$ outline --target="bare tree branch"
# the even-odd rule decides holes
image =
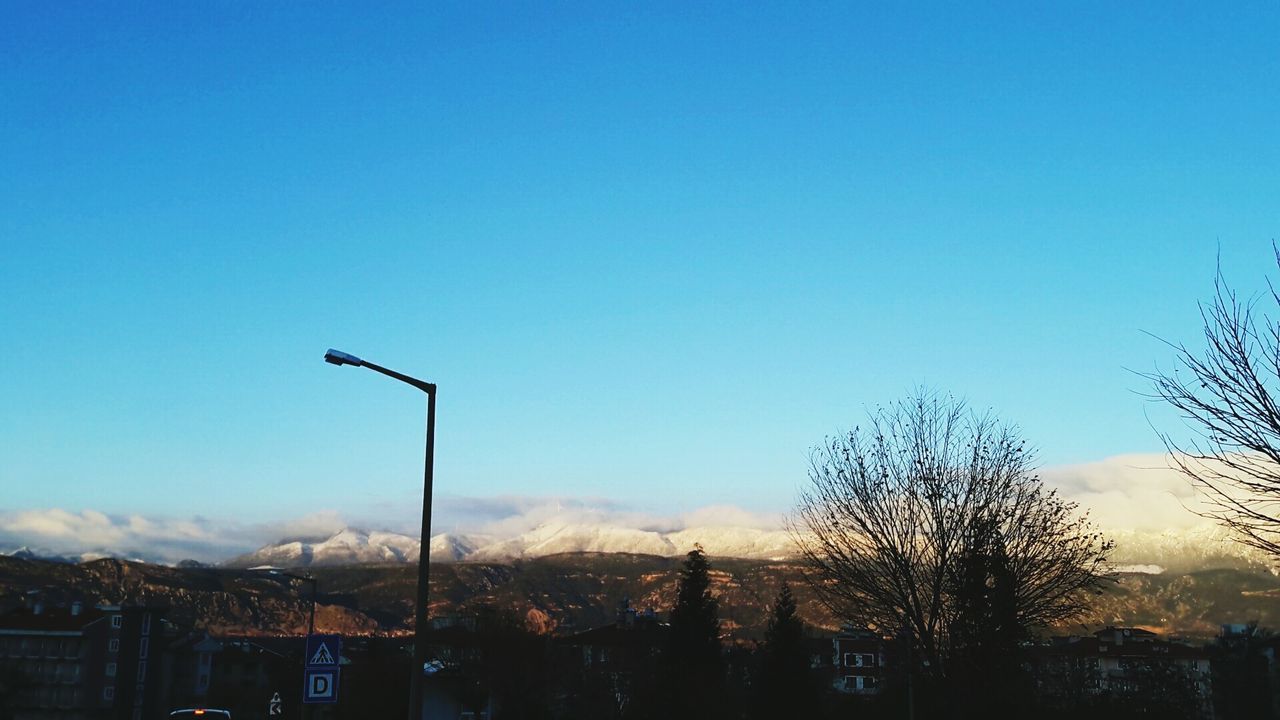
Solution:
[[[1199,305],[1206,347],[1197,353],[1182,344],[1165,341],[1177,354],[1173,373],[1153,372],[1142,375],[1154,384],[1152,398],[1172,405],[1199,436],[1187,442],[1178,442],[1168,433],[1159,433],[1174,466],[1200,490],[1207,507],[1197,513],[1230,529],[1241,542],[1280,559],[1280,413],[1274,392],[1280,377],[1280,325],[1264,314],[1258,314],[1258,299],[1243,300],[1227,285],[1219,268],[1215,276],[1215,292],[1211,303]],[[1280,307],[1280,295],[1268,280],[1269,299]],[[1276,263],[1280,265],[1280,250],[1273,247]]]
[[[810,482],[802,492],[789,526],[811,570],[809,579],[830,609],[848,622],[888,631],[907,628],[936,673],[942,672],[948,629],[958,609],[951,579],[970,542],[979,541],[982,527],[1001,534],[1014,581],[1018,622],[1026,628],[1046,626],[1077,616],[1088,609],[1089,595],[1107,580],[1105,561],[1112,546],[1072,504],[1046,488],[1031,469],[1033,455],[1015,429],[969,412],[961,402],[923,392],[871,415],[869,426],[827,440],[811,453]]]

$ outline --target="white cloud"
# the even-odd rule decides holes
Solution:
[[[207,521],[167,518],[149,518],[138,515],[114,516],[90,509],[74,512],[59,508],[16,511],[0,511],[0,545],[11,546],[27,545],[47,553],[74,555],[111,553],[150,559],[175,560],[189,557],[207,559],[228,546],[216,525]]]
[[[1134,454],[1111,457],[1095,462],[1045,468],[1041,474],[1047,485],[1058,489],[1065,498],[1079,503],[1082,510],[1087,510],[1101,529],[1134,529],[1139,530],[1184,529],[1203,526],[1210,522],[1192,512],[1201,506],[1197,492],[1183,475],[1169,467],[1166,456],[1158,454]]]
[[[244,523],[236,520],[201,517],[180,518],[136,515],[109,515],[91,509],[74,512],[59,508],[0,512],[0,551],[9,551],[25,545],[44,553],[72,556],[109,554],[171,563],[188,558],[214,563],[283,539],[322,539],[349,525],[369,530],[385,529],[417,536],[416,517],[407,522],[402,511],[399,523],[392,514],[377,518],[353,517],[333,509],[277,523]],[[781,520],[731,506],[713,506],[679,514],[663,515],[638,511],[603,498],[507,496],[485,498],[446,496],[435,500],[433,533],[483,534],[500,539],[511,538],[547,524],[604,526],[669,532],[694,527],[746,527],[765,530],[778,529]]]
[[[725,505],[717,505],[698,509],[679,516],[679,526],[672,529],[682,529],[706,527],[742,527],[766,530],[777,530],[783,528],[784,517],[783,512],[771,515],[752,512],[735,506]]]
[[[348,525],[370,530],[390,530],[416,537],[418,518],[416,503],[403,503],[394,508],[363,510],[359,515],[332,509],[275,523],[247,523],[225,518],[110,515],[90,509],[75,512],[60,508],[0,511],[0,550],[11,550],[22,545],[60,554],[107,553],[171,562],[186,558],[215,562],[287,538],[324,538]],[[641,511],[605,498],[586,498],[521,496],[474,497],[446,495],[435,498],[433,533],[485,534],[500,539],[511,538],[546,524],[589,525],[663,532],[712,527],[741,527],[762,530],[779,530],[788,508],[779,508],[776,515],[753,512],[731,505],[710,506],[681,513],[664,514]],[[1089,463],[1049,467],[1041,471],[1046,483],[1087,511],[1102,530],[1183,530],[1208,524],[1188,509],[1197,505],[1197,493],[1179,473],[1169,468],[1163,455],[1124,455]]]
[[[10,551],[22,546],[32,547],[39,554],[78,556],[85,554],[92,556],[113,555],[164,562],[174,562],[187,558],[210,562],[219,561],[285,537],[325,537],[343,527],[345,523],[336,511],[323,512],[275,524],[247,524],[234,520],[201,517],[181,518],[137,515],[111,515],[90,509],[74,512],[59,508],[13,511],[0,511],[0,551]]]

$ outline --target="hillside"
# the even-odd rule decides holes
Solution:
[[[309,585],[247,570],[220,568],[177,568],[114,560],[73,564],[0,557],[0,609],[17,606],[29,590],[40,590],[52,604],[79,598],[95,603],[144,602],[168,606],[172,620],[221,634],[301,634],[306,628]],[[611,622],[618,603],[628,597],[633,607],[665,613],[674,595],[679,558],[615,553],[571,553],[503,563],[457,562],[432,565],[431,616],[466,615],[486,606],[516,613],[537,631],[563,633]],[[1136,625],[1171,634],[1210,638],[1221,623],[1257,620],[1266,627],[1280,627],[1280,580],[1267,572],[1243,569],[1220,569],[1177,574],[1122,574],[1114,586],[1097,598],[1095,610],[1084,625]],[[411,629],[416,568],[406,564],[365,565],[310,568],[319,582],[318,626],[323,630],[351,634],[401,634]],[[762,634],[770,604],[785,580],[797,593],[801,616],[814,627],[834,629],[838,624],[805,587],[800,566],[795,563],[713,558],[713,590],[720,598],[722,625],[731,639],[752,639]],[[1059,631],[1080,631],[1079,625]]]

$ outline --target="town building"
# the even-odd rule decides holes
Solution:
[[[198,632],[173,640],[168,648],[169,659],[164,680],[167,704],[172,707],[188,707],[209,706],[227,708],[237,717],[262,713],[275,695],[284,698],[283,704],[296,707],[301,685],[301,670],[305,641],[301,638],[257,638],[217,637]]]
[[[1212,654],[1209,649],[1176,640],[1165,639],[1152,632],[1138,628],[1108,627],[1087,636],[1054,637],[1049,644],[1028,648],[1031,668],[1042,696],[1064,702],[1083,697],[1155,698],[1177,692],[1185,693],[1187,702],[1195,703],[1202,718],[1213,718],[1213,707],[1211,666]]]
[[[848,694],[869,695],[878,694],[883,687],[887,664],[886,650],[887,646],[885,638],[872,630],[847,626],[831,639],[832,653],[832,687],[839,692]]]
[[[614,623],[575,633],[558,639],[562,668],[578,683],[571,691],[580,700],[589,695],[604,701],[599,704],[611,706],[612,713],[622,714],[640,690],[637,686],[638,679],[655,677],[659,657],[668,640],[669,624],[660,621],[652,609],[637,611],[625,597],[618,606]]]
[[[26,605],[0,617],[0,668],[6,684],[12,687],[9,711],[16,720],[141,720],[154,716],[161,708],[160,674],[161,630],[163,611],[152,608],[111,606],[86,607],[81,601],[51,608],[36,594],[31,594]]]

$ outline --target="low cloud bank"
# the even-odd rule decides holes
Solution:
[[[512,537],[549,523],[617,527],[665,533],[696,527],[746,527],[765,530],[773,530],[782,528],[782,513],[771,516],[728,505],[707,506],[688,512],[666,515],[637,511],[623,504],[604,498],[588,498],[513,496],[478,498],[446,496],[435,501],[435,513],[439,520],[435,532],[477,533],[499,537]]]
[[[293,519],[280,523],[249,523],[198,516],[180,518],[134,514],[109,514],[90,509],[74,512],[59,508],[14,511],[0,511],[0,552],[10,553],[25,546],[37,555],[82,559],[107,556],[171,563],[186,559],[215,562],[285,537],[325,537],[345,526],[340,513],[329,511]]]
[[[1133,454],[1112,457],[1096,462],[1048,467],[1040,473],[1048,486],[1057,489],[1063,497],[1079,504],[1102,529],[1153,530],[1182,530],[1206,526],[1209,522],[1195,513],[1201,506],[1199,496],[1186,477],[1169,466],[1167,457],[1162,454]]]
[[[93,510],[71,511],[59,508],[12,511],[0,511],[0,553],[11,553],[24,546],[41,556],[80,559],[110,556],[172,564],[185,559],[216,563],[282,540],[321,540],[346,527],[389,530],[416,537],[416,523],[354,516],[331,510],[276,523],[250,523],[199,516],[188,518],[108,514]],[[781,526],[781,515],[770,517],[732,506],[713,506],[668,516],[636,511],[606,499],[519,497],[477,498],[444,495],[435,502],[433,533],[481,534],[501,539],[511,538],[548,524],[630,528],[660,532],[672,532],[693,527],[746,527],[771,531]]]
[[[406,503],[386,512],[377,510],[355,513],[329,510],[274,523],[251,523],[199,516],[184,518],[103,513],[92,509],[76,511],[57,508],[0,511],[0,551],[9,553],[25,545],[39,554],[74,557],[107,555],[171,563],[187,558],[213,563],[286,539],[322,539],[347,526],[386,530],[417,536],[416,503]],[[730,527],[776,530],[783,526],[784,507],[775,514],[761,514],[730,505],[709,506],[682,513],[663,514],[641,511],[610,499],[533,496],[472,497],[445,495],[435,498],[433,533],[480,534],[500,539],[511,538],[548,524],[599,526],[669,533],[691,528]],[[1111,457],[1097,462],[1043,468],[1041,474],[1047,484],[1088,512],[1103,531],[1182,531],[1205,527],[1208,522],[1191,512],[1198,504],[1196,492],[1179,472],[1169,468],[1164,455],[1132,455]]]

